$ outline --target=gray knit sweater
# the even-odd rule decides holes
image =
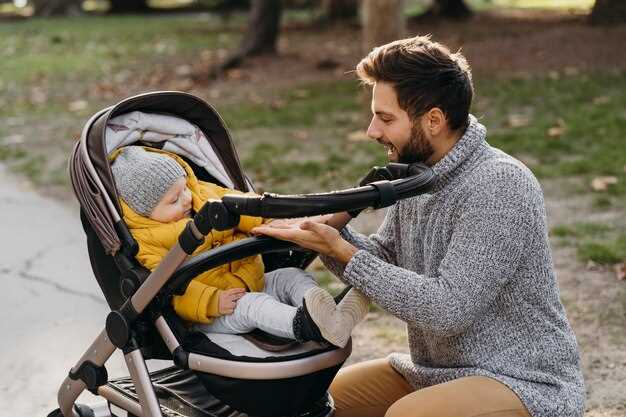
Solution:
[[[583,416],[585,392],[576,340],[561,303],[548,240],[545,209],[541,188],[534,176],[522,163],[485,143],[486,129],[471,115],[470,125],[458,143],[433,168],[438,175],[438,181],[432,193],[401,201],[388,210],[385,220],[376,234],[367,237],[346,226],[341,236],[360,249],[344,268],[332,259],[323,258],[326,265],[341,279],[359,289],[379,306],[407,323],[410,354],[391,354],[391,364],[417,389],[471,375],[481,375],[495,378],[509,387],[518,395],[533,417]]]

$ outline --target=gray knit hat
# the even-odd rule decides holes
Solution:
[[[180,178],[187,175],[182,166],[173,159],[165,155],[154,152],[150,152],[138,146],[129,146],[124,148],[114,161],[111,167],[118,192],[123,199],[133,210],[147,218],[173,183]]]

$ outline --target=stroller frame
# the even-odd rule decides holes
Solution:
[[[399,200],[428,192],[436,177],[430,168],[419,164],[411,165],[391,164],[386,167],[372,169],[361,187],[328,193],[285,196],[265,193],[261,196],[226,195],[221,201],[208,201],[187,225],[178,240],[156,269],[142,278],[123,303],[109,313],[105,327],[70,371],[58,391],[59,412],[65,417],[83,417],[94,414],[94,410],[74,404],[85,388],[137,416],[150,417],[162,417],[162,411],[147,368],[142,348],[135,335],[135,324],[139,316],[148,314],[177,367],[233,378],[256,380],[282,379],[305,375],[343,363],[351,351],[350,343],[343,348],[325,351],[312,357],[287,361],[255,364],[255,369],[226,360],[185,351],[165,316],[154,305],[163,306],[175,291],[185,287],[198,273],[222,264],[256,254],[297,251],[298,245],[265,237],[254,237],[230,243],[195,256],[190,256],[212,229],[224,230],[237,226],[240,215],[288,218],[348,211],[359,211],[367,207],[382,208],[393,204]],[[202,103],[215,113],[219,121],[223,123],[212,107],[187,93],[175,92],[156,92],[133,97],[97,113],[85,125],[70,164],[74,189],[83,207],[75,177],[76,165],[80,163],[91,181],[89,187],[94,187],[106,203],[106,207],[123,242],[116,251],[133,258],[137,247],[120,217],[115,202],[118,195],[101,181],[97,167],[92,162],[85,142],[94,123],[110,117],[113,111],[129,101],[141,102],[156,96],[163,100],[169,97]],[[104,365],[116,350],[121,348],[139,400],[133,401],[107,385],[108,375]]]

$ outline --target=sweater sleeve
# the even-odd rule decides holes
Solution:
[[[349,226],[344,227],[340,232],[341,237],[359,249],[366,251],[373,255],[390,263],[396,263],[396,246],[394,237],[396,234],[398,211],[397,205],[389,208],[381,225],[376,233],[368,236],[358,232]],[[321,260],[330,271],[338,277],[342,278],[345,266],[333,258],[326,256],[320,256]]]
[[[442,336],[450,336],[461,333],[468,328],[486,307],[493,302],[518,267],[526,245],[532,237],[532,228],[537,227],[536,219],[540,214],[538,205],[543,203],[540,190],[527,178],[512,179],[509,175],[503,174],[480,184],[474,184],[463,200],[458,219],[454,224],[450,243],[435,275],[424,275],[399,267],[365,250],[359,250],[346,266],[343,276],[344,280],[362,291],[366,296],[386,310],[406,322]]]

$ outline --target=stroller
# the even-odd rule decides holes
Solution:
[[[326,193],[285,196],[265,193],[261,196],[227,195],[220,201],[208,201],[188,223],[175,245],[152,273],[135,260],[138,247],[122,218],[118,196],[109,164],[106,136],[107,124],[115,117],[135,112],[164,115],[186,121],[199,129],[217,161],[212,170],[186,159],[199,179],[225,184],[217,178],[227,178],[238,191],[253,191],[253,186],[243,172],[228,131],[215,109],[199,98],[186,93],[165,91],[133,96],[97,113],[87,122],[71,156],[70,172],[73,188],[81,206],[80,215],[87,238],[88,251],[93,271],[110,308],[105,327],[71,370],[58,391],[59,408],[50,413],[48,417],[96,417],[127,415],[149,417],[175,416],[222,417],[256,416],[261,417],[325,417],[334,414],[333,402],[327,390],[335,375],[351,353],[350,343],[343,348],[312,342],[297,344],[257,331],[247,335],[207,335],[191,331],[174,312],[171,306],[171,296],[183,293],[188,283],[201,272],[251,255],[262,254],[266,271],[287,267],[306,268],[316,255],[290,243],[266,237],[253,237],[229,243],[194,256],[190,256],[212,229],[225,230],[237,226],[240,215],[288,218],[347,211],[356,212],[368,207],[380,208],[428,191],[436,176],[424,165],[391,164],[381,168],[375,167],[358,188]],[[109,381],[105,364],[117,348],[122,350],[130,376]],[[76,404],[76,400],[85,389],[107,401],[98,407]],[[165,359],[173,362],[173,366],[150,373],[146,365],[147,359]],[[150,146],[163,146],[155,141]]]

